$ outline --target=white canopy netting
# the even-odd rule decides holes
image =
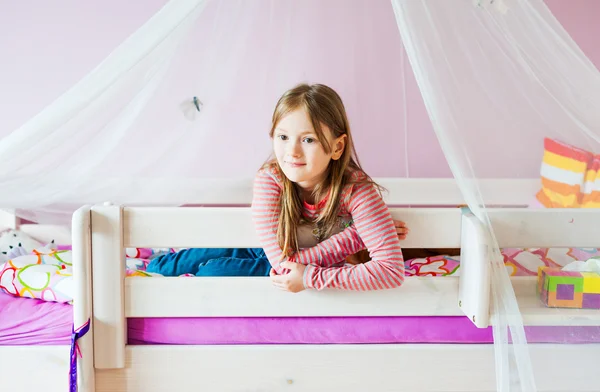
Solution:
[[[109,201],[122,204],[180,205],[194,203],[202,192],[252,177],[272,151],[268,133],[273,107],[282,93],[300,82],[327,84],[339,92],[346,105],[358,151],[380,151],[378,156],[398,168],[399,177],[418,177],[420,172],[405,157],[418,154],[411,142],[418,133],[405,118],[407,74],[413,73],[443,155],[471,211],[492,231],[479,185],[482,178],[534,178],[542,171],[556,183],[600,189],[600,181],[584,177],[599,162],[600,144],[600,74],[541,0],[431,0],[237,1],[172,0],[118,47],[102,63],[41,112],[14,131],[0,131],[0,207],[16,209],[22,217],[38,221],[68,219],[72,211],[83,204]],[[535,386],[528,346],[529,330],[524,327],[499,247],[495,247],[492,278],[493,316],[498,390],[532,391]],[[553,196],[540,202],[572,207],[595,206],[593,197]],[[546,331],[555,341],[580,336],[581,328],[566,327],[556,332]],[[560,169],[571,152],[585,168],[575,172]],[[553,161],[542,164],[542,158],[549,148]]]

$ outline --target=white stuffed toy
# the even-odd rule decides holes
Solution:
[[[2,264],[13,258],[21,255],[30,254],[35,249],[41,248],[44,245],[42,244],[26,234],[20,231],[11,229],[0,234],[0,264]]]

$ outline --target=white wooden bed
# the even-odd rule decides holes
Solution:
[[[83,206],[73,216],[74,269],[78,290],[74,313],[76,327],[91,319],[92,330],[79,342],[83,357],[79,359],[79,392],[226,391],[329,391],[333,390],[414,391],[495,391],[494,349],[492,344],[283,345],[223,346],[127,346],[126,317],[311,316],[464,316],[481,328],[489,326],[489,266],[484,255],[489,244],[479,220],[455,206],[463,203],[453,180],[378,180],[391,191],[385,201],[391,206],[415,206],[419,208],[391,207],[393,216],[406,222],[411,231],[404,248],[462,248],[460,277],[407,278],[404,286],[394,290],[361,293],[335,291],[287,293],[275,289],[266,278],[125,278],[125,247],[258,247],[247,204],[251,197],[251,183],[245,182],[238,185],[242,193],[218,192],[199,202],[203,207],[126,207],[109,205]],[[485,202],[499,207],[488,210],[500,247],[600,247],[600,211],[527,209],[538,187],[537,180],[491,180],[481,183]],[[530,350],[539,391],[597,391],[600,382],[596,366],[600,345],[530,344]],[[512,278],[525,325],[600,325],[600,311],[543,308],[535,292],[535,277]],[[0,347],[0,369],[13,371],[30,383],[6,390],[24,390],[39,386],[41,381],[25,377],[25,371],[12,363],[28,350],[35,350],[44,369],[40,377],[49,377],[57,383],[43,382],[46,391],[67,391],[68,348]],[[440,368],[438,377],[414,364],[426,362]],[[216,208],[216,203],[230,205]]]

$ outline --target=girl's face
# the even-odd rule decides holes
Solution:
[[[332,132],[323,124],[322,129],[331,147],[329,154],[319,140],[308,115],[304,109],[299,109],[289,113],[280,120],[273,134],[273,145],[276,158],[285,175],[293,182],[297,184],[305,191],[309,192],[326,177],[329,163],[332,159],[339,159],[343,151],[345,135],[333,140]]]

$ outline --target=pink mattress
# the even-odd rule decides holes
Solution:
[[[51,345],[70,344],[70,336],[72,328],[72,306],[70,305],[25,298],[17,298],[4,293],[0,292],[0,345]]]
[[[476,329],[466,317],[299,317],[291,318],[128,318],[128,344],[152,344],[216,345],[223,344],[367,344],[406,343],[493,343],[492,329]],[[72,307],[68,305],[31,299],[16,298],[0,292],[0,345],[69,345],[72,326]],[[600,327],[560,328],[556,327],[527,328],[529,342],[581,343],[600,342]]]
[[[458,343],[462,344],[493,343],[492,328],[482,329],[477,328],[465,317],[405,317],[299,317],[265,318],[138,318],[128,319],[129,344],[175,344],[198,345],[243,344],[362,344],[417,343]],[[600,327],[525,327],[528,341],[532,343],[600,343]]]

